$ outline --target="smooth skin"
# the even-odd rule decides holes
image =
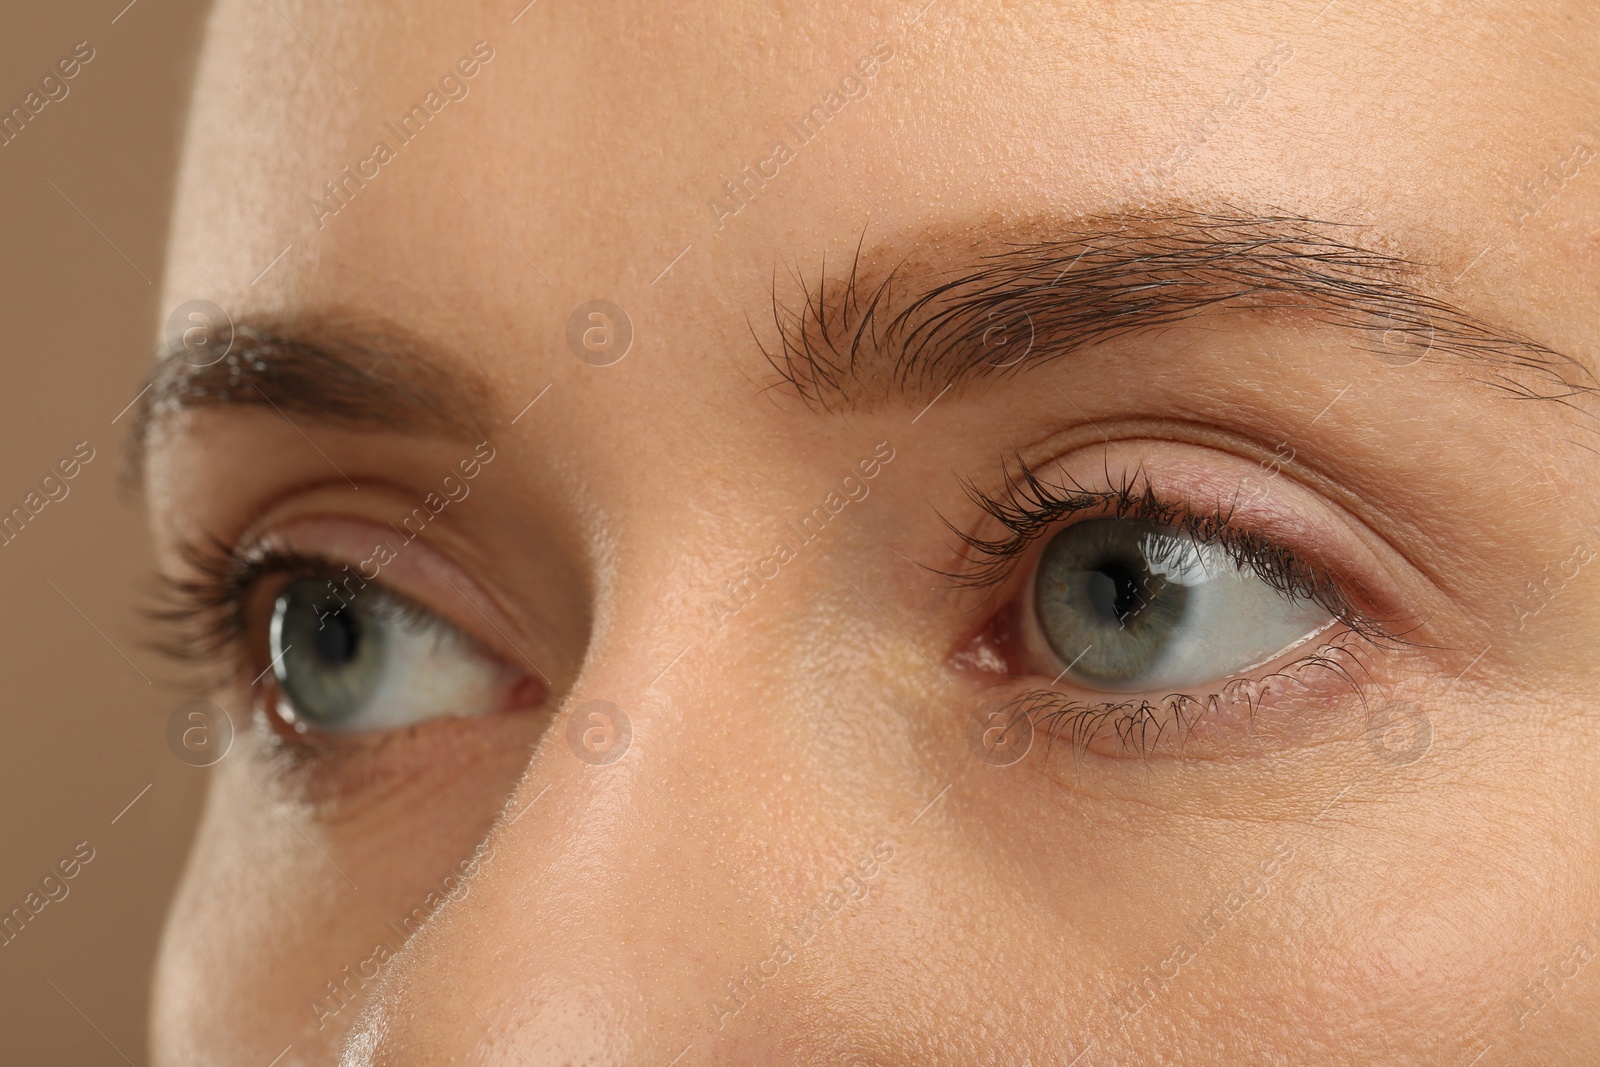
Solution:
[[[158,1063],[317,1064],[524,1063],[1594,1064],[1600,1054],[1600,738],[1596,401],[1517,399],[1450,359],[1378,359],[1353,331],[1245,306],[1094,345],[1007,377],[888,398],[881,375],[826,411],[773,372],[773,295],[798,308],[803,276],[904,262],[913,279],[969,270],[983,255],[1131,212],[1284,215],[1325,220],[1362,245],[1417,262],[1414,286],[1566,356],[1581,386],[1600,350],[1600,18],[1588,3],[929,4],[493,3],[220,3],[206,31],[175,212],[163,307],[208,298],[245,322],[298,332],[353,322],[409,337],[453,378],[482,384],[478,432],[383,432],[253,404],[169,410],[151,420],[144,481],[164,572],[184,576],[180,542],[274,528],[330,551],[408,513],[486,439],[495,457],[383,578],[545,683],[536,707],[425,724],[318,759],[296,758],[247,675],[212,692],[240,730],[221,763],[161,950],[153,1018]],[[997,684],[972,642],[1015,588],[986,597],[934,574],[961,561],[951,529],[984,529],[963,482],[993,489],[1007,454],[1098,476],[1133,468],[1205,505],[1270,469],[1263,512],[1342,572],[1376,613],[1407,620],[1406,642],[1360,651],[1357,686],[1310,685],[1259,713],[1196,724],[1193,746],[1037,745],[1016,765],[992,767],[969,744],[972,713]],[[481,40],[493,57],[335,212],[323,192]],[[731,611],[727,591],[886,441],[892,456],[822,531]],[[636,337],[621,361],[596,367],[569,348],[568,317],[596,297],[625,308]],[[578,759],[566,722],[591,699],[624,709],[632,737],[615,763]],[[871,84],[802,145],[784,130],[882,44]],[[792,155],[736,212],[724,184],[770,159],[777,139]],[[1398,743],[1373,733],[1373,711],[1399,702],[1421,711]],[[1199,125],[1205,136],[1157,181],[1137,184]]]

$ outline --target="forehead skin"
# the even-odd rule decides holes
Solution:
[[[536,5],[513,26],[487,5],[288,11],[315,49],[275,11],[220,3],[198,89],[173,240],[169,296],[201,292],[273,309],[370,300],[395,315],[512,313],[523,330],[546,337],[592,292],[628,292],[646,318],[733,322],[706,347],[746,356],[741,309],[758,305],[776,264],[846,253],[869,225],[876,240],[1018,216],[1108,214],[1129,207],[1128,187],[1204,126],[1208,140],[1151,194],[1155,203],[1203,201],[1366,224],[1410,254],[1436,262],[1447,281],[1488,249],[1456,287],[1475,307],[1569,352],[1593,341],[1564,311],[1564,296],[1595,292],[1592,182],[1568,182],[1560,207],[1517,229],[1513,207],[1594,121],[1595,85],[1584,45],[1596,31],[1582,4],[1557,5],[1540,15],[1336,3],[1315,20],[1315,5],[1077,5],[1069,12],[1024,3],[978,13],[938,0],[916,24],[898,14],[709,6],[697,11],[613,3],[575,14]],[[343,166],[365,158],[386,129],[476,39],[497,49],[459,110],[451,108],[320,231],[306,202]],[[772,143],[880,40],[896,49],[867,98],[850,104],[759,193],[759,203],[715,229],[708,204],[745,165],[771,158]],[[1263,98],[1226,109],[1251,69],[1276,49],[1286,56]],[[651,279],[688,244],[687,266],[712,285],[650,286]],[[288,258],[253,287],[255,274],[292,243]]]
[[[1026,834],[977,821],[899,843],[900,895],[848,933],[832,932],[723,1039],[702,1026],[707,988],[771,951],[765,916],[821,895],[892,819],[899,826],[950,777],[881,768],[923,755],[852,722],[829,741],[863,755],[808,794],[788,786],[789,764],[832,765],[747,726],[740,714],[868,700],[861,648],[876,620],[811,607],[803,579],[781,594],[794,612],[697,651],[648,698],[638,686],[705,631],[704,596],[771,539],[729,535],[806,508],[882,434],[867,422],[812,413],[786,396],[751,402],[774,378],[750,333],[769,316],[774,273],[849,260],[859,242],[912,259],[1001,232],[1128,210],[1141,175],[1204,136],[1145,196],[1157,210],[1225,206],[1359,224],[1362,243],[1424,262],[1429,286],[1467,309],[1595,367],[1600,260],[1598,172],[1571,172],[1573,145],[1600,141],[1600,23],[1589,4],[1186,3],[791,4],[605,3],[267,4],[222,0],[211,18],[184,152],[163,306],[206,297],[246,320],[385,316],[490,381],[503,426],[548,384],[551,392],[503,446],[530,486],[585,513],[569,521],[620,592],[597,614],[589,693],[631,686],[644,710],[635,742],[654,768],[601,780],[570,775],[497,849],[469,906],[443,918],[387,975],[347,1062],[423,1062],[448,1050],[481,1062],[658,1062],[699,1041],[686,1062],[1073,1062],[1187,1062],[1358,1062],[1470,1061],[1475,1029],[1505,1026],[1506,1004],[1595,918],[1593,788],[1574,779],[1494,781],[1413,808],[1373,806],[1367,843],[1406,825],[1392,850],[1306,852],[1261,907],[1261,938],[1211,946],[1186,987],[1121,1034],[1105,1032],[1105,990],[1168,957],[1170,932],[1209,900],[1162,911],[1164,867],[1138,868],[1117,890],[1157,912],[1120,907],[1090,852],[1131,856],[1137,816],[1092,827],[1070,800],[1046,812],[1080,837],[1085,874],[1060,885],[1049,861],[979,871],[968,833]],[[340,899],[297,841],[253,852],[249,835],[281,832],[237,764],[224,767],[177,912],[201,917],[169,929],[156,1010],[156,1051],[173,1063],[283,1047],[318,1063],[337,1056],[330,1034],[306,1027],[308,990],[366,952],[364,944],[324,953],[282,931],[335,928]],[[317,219],[308,202],[392,135],[387,129],[480,39],[494,59],[335,214]],[[1595,1047],[1596,975],[1567,980],[1519,1051],[1577,1064]],[[569,314],[596,296],[625,306],[637,333],[627,359],[600,376],[565,350]],[[1200,827],[1217,852],[1203,876],[1218,897],[1277,836],[1239,821]],[[893,48],[870,84],[805,145],[785,131],[881,41]],[[152,453],[154,519],[165,548],[187,521],[170,508],[181,472],[205,466],[178,443]],[[779,139],[794,153],[737,214],[711,208],[744,167],[769,160]],[[1494,819],[1524,803],[1549,839],[1523,840]],[[1526,700],[1565,708],[1589,678],[1567,678]],[[814,454],[827,466],[790,495],[795,457]],[[1574,754],[1597,751],[1592,721],[1561,735]],[[844,548],[807,564],[854,579]],[[1276,53],[1276,68],[1254,99],[1245,75]],[[1153,837],[1137,847],[1178,864],[1174,845]],[[1338,384],[1293,400],[1314,414]],[[1111,932],[1126,936],[1125,956],[1103,951]],[[1360,894],[1334,897],[1336,871]]]

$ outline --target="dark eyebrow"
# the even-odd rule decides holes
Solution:
[[[483,428],[491,394],[483,378],[392,324],[370,321],[357,324],[317,318],[278,325],[237,325],[224,357],[200,366],[180,344],[170,346],[148,372],[146,389],[138,399],[129,438],[128,474],[137,482],[148,443],[160,424],[182,410],[235,405],[258,406],[348,429],[480,441],[490,436]]]
[[[1452,358],[1491,384],[1520,397],[1565,400],[1595,391],[1594,375],[1581,363],[1525,336],[1486,323],[1424,288],[1428,268],[1405,257],[1353,243],[1355,227],[1292,216],[1182,213],[1088,218],[1065,227],[1033,223],[1012,240],[987,242],[993,251],[949,273],[922,250],[979,244],[936,236],[915,243],[926,266],[911,270],[909,256],[883,270],[884,253],[862,254],[860,246],[845,278],[795,276],[805,296],[797,309],[786,305],[772,286],[777,345],[755,340],[779,376],[811,406],[828,411],[868,408],[893,400],[918,401],[963,381],[1012,375],[1112,339],[1172,326],[1219,312],[1297,313],[1359,333],[1362,347],[1398,363]],[[992,344],[1002,328],[1008,343],[1032,341],[1021,360]]]

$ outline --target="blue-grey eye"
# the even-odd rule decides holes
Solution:
[[[1315,602],[1285,593],[1231,558],[1225,547],[1201,543],[1173,528],[1146,521],[1104,517],[1075,523],[1056,534],[1042,553],[1032,591],[1033,613],[1045,642],[1075,682],[1092,689],[1129,692],[1181,688],[1224,679],[1269,661],[1332,622],[1331,612]]]
[[[281,694],[278,713],[299,731],[357,732],[390,729],[440,717],[482,715],[498,710],[518,676],[446,620],[374,586],[339,596],[325,579],[301,579],[286,586],[276,599],[270,629],[270,656]]]

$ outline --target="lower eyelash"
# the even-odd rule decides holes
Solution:
[[[1208,714],[1219,711],[1226,704],[1243,703],[1252,718],[1256,707],[1272,685],[1304,685],[1303,675],[1309,671],[1327,671],[1364,702],[1366,668],[1360,649],[1369,643],[1356,631],[1347,631],[1311,653],[1260,678],[1236,678],[1224,684],[1220,692],[1201,696],[1171,693],[1157,701],[1143,699],[1097,702],[1083,701],[1053,689],[1035,688],[1018,695],[999,709],[996,716],[1013,725],[1025,719],[1053,745],[1057,738],[1071,742],[1075,759],[1080,761],[1091,743],[1113,733],[1123,749],[1147,759],[1166,735],[1181,747],[1195,724]]]

